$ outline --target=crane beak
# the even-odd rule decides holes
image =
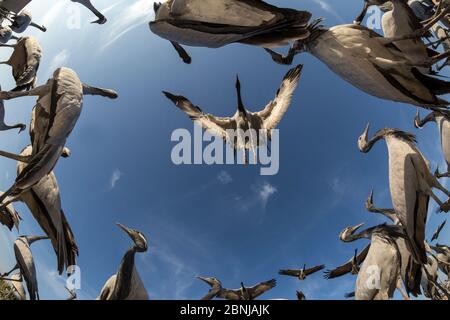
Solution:
[[[363,227],[365,223],[360,223],[362,224],[359,224],[353,227],[350,227],[350,229],[352,233],[352,234],[362,227],[362,225]]]
[[[116,225],[129,235],[131,238],[133,234],[133,230],[119,223],[116,223]]]
[[[207,277],[200,276],[196,276],[195,278],[200,280],[204,282],[210,286],[214,286],[215,283],[213,282],[211,278]]]
[[[368,140],[369,133],[370,127],[370,123],[368,123],[363,133],[363,137],[364,137],[367,142]]]
[[[118,97],[118,93],[115,91],[111,89],[107,89],[101,88],[92,87],[86,84],[83,84],[83,94],[88,95],[97,95],[105,97],[112,99],[116,99]]]
[[[374,191],[372,190],[367,199],[365,205],[366,209],[368,210],[372,208],[373,208],[373,201]]]

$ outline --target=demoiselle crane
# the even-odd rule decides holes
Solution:
[[[289,41],[303,39],[309,36],[306,26],[311,17],[309,12],[277,7],[260,0],[169,0],[162,3],[154,4],[155,18],[149,25],[152,32],[162,38],[169,40],[174,45],[184,62],[190,63],[189,55],[180,47],[183,45],[200,47],[217,48],[233,43],[240,43],[264,47],[275,47],[288,45]]]
[[[66,141],[76,124],[82,110],[84,95],[98,95],[114,99],[117,98],[117,93],[112,90],[92,87],[82,83],[75,71],[68,68],[58,68],[46,84],[25,92],[0,92],[0,99],[12,99],[27,96],[38,96],[34,113],[36,118],[34,131],[41,133],[33,138],[32,155],[27,157],[0,151],[0,155],[26,163],[27,165],[18,177],[13,185],[0,199],[1,204],[7,196],[16,197],[36,184],[53,170],[64,149]]]
[[[119,266],[117,273],[108,279],[101,291],[100,296],[96,299],[101,300],[148,300],[148,294],[143,284],[135,265],[135,257],[136,253],[142,253],[148,251],[148,245],[146,237],[139,231],[126,227],[121,224],[117,225],[133,240],[134,245],[127,250]]]
[[[205,113],[198,107],[192,103],[185,97],[172,94],[168,92],[163,92],[167,98],[171,100],[175,105],[188,115],[191,120],[212,134],[220,137],[232,146],[235,150],[244,149],[244,151],[256,148],[265,144],[265,138],[259,134],[261,130],[266,133],[269,140],[271,136],[271,131],[277,127],[291,103],[292,97],[300,79],[302,68],[302,64],[288,71],[283,80],[274,100],[269,102],[260,112],[251,112],[246,109],[242,100],[240,82],[238,78],[236,82],[237,98],[237,111],[233,117],[218,117]],[[246,140],[245,134],[251,130],[253,130],[249,136],[250,139]]]
[[[216,297],[221,299],[232,300],[253,300],[260,296],[266,292],[272,289],[276,286],[276,280],[274,279],[264,282],[262,282],[256,285],[251,287],[247,287],[241,282],[241,288],[237,289],[227,289],[223,288],[221,282],[217,279],[213,277],[196,277],[209,285],[211,289],[206,296],[201,299],[204,300],[210,300]]]
[[[14,49],[13,53],[8,60],[0,63],[1,64],[6,64],[12,67],[12,73],[16,83],[16,87],[11,91],[29,90],[35,86],[36,78],[42,55],[42,49],[37,39],[33,37],[23,37],[18,40],[16,44],[12,45],[0,45],[0,47],[10,47]]]
[[[402,52],[385,38],[368,28],[360,25],[349,24],[336,26],[328,29],[319,25],[320,21],[316,21],[308,27],[311,35],[306,39],[295,42],[289,51],[288,55],[284,57],[270,49],[266,49],[275,61],[282,64],[291,64],[295,55],[304,52],[308,52],[323,62],[337,75],[357,88],[371,95],[382,99],[410,104],[421,107],[437,109],[445,109],[450,103],[438,97],[439,96],[450,92],[450,83],[421,73],[417,68],[428,67],[444,58],[440,55],[428,59],[419,64],[413,63],[402,54]]]
[[[416,297],[420,292],[421,270],[421,264],[414,263],[410,246],[410,242],[403,230],[401,226],[383,224],[364,230],[356,235],[355,233],[363,224],[352,227],[348,227],[343,230],[340,235],[340,239],[345,242],[351,242],[363,238],[371,240],[370,248],[358,274],[355,291],[355,298],[358,300],[386,300],[392,298],[393,294],[396,289],[403,290],[400,279],[402,279],[409,294],[410,291]],[[375,278],[370,278],[375,275]]]
[[[448,211],[448,203],[443,203],[434,193],[432,189],[437,188],[450,197],[450,192],[441,185],[435,176],[430,173],[429,163],[424,157],[416,145],[416,139],[414,135],[397,129],[387,128],[381,129],[369,140],[369,124],[358,140],[358,147],[361,152],[366,153],[370,151],[377,141],[384,139],[388,148],[389,162],[389,186],[394,209],[396,214],[412,244],[415,259],[418,262],[426,263],[426,252],[424,243],[425,239],[425,230],[428,211],[429,199],[431,197],[437,202],[442,210]]]

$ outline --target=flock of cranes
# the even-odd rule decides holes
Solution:
[[[450,201],[440,199],[435,192],[435,188],[450,198],[450,193],[438,179],[450,177],[450,113],[447,109],[449,102],[440,97],[450,92],[450,83],[437,77],[444,65],[435,65],[450,56],[450,41],[446,32],[449,25],[450,6],[444,1],[433,3],[428,0],[365,0],[363,10],[353,23],[326,28],[307,11],[276,7],[259,0],[170,0],[154,4],[155,20],[148,25],[153,33],[170,41],[185,64],[193,61],[182,45],[217,48],[233,43],[263,47],[277,64],[292,64],[297,53],[310,52],[343,79],[366,93],[383,99],[405,103],[428,110],[429,114],[422,119],[419,110],[413,122],[418,129],[432,120],[437,124],[443,153],[448,166],[445,171],[432,173],[429,162],[418,148],[415,135],[395,128],[381,128],[371,138],[369,124],[358,139],[358,149],[367,154],[379,140],[385,140],[388,149],[389,181],[392,209],[377,208],[374,203],[374,192],[370,193],[365,205],[368,212],[384,215],[388,222],[359,231],[364,224],[346,227],[338,237],[347,244],[364,238],[371,242],[341,265],[324,273],[325,278],[332,279],[349,274],[356,275],[355,290],[346,296],[362,300],[391,299],[397,289],[405,299],[422,294],[431,299],[447,300],[450,296],[450,246],[432,243],[437,240],[445,226],[445,220],[427,242],[427,227],[430,197],[438,206],[440,211],[450,212]],[[0,130],[25,129],[25,124],[5,125],[5,101],[27,96],[36,97],[29,130],[30,143],[18,154],[0,150],[1,156],[17,161],[17,176],[12,186],[0,196],[0,223],[10,229],[18,228],[23,217],[12,207],[15,202],[24,202],[46,236],[19,236],[14,244],[16,263],[11,270],[0,274],[0,280],[9,282],[18,299],[39,299],[37,276],[31,245],[38,240],[50,240],[56,256],[56,268],[60,275],[76,263],[79,250],[63,206],[54,169],[60,158],[71,156],[66,143],[82,111],[84,95],[94,95],[114,99],[119,97],[114,90],[94,87],[83,82],[74,70],[63,67],[57,69],[44,85],[35,84],[43,52],[39,43],[34,37],[16,37],[13,33],[22,33],[30,26],[46,30],[32,21],[32,15],[23,9],[31,0],[0,1],[0,46],[13,49],[10,59],[1,63],[11,66],[16,87],[9,91],[0,91]],[[247,110],[242,99],[240,80],[236,80],[237,110],[233,117],[218,117],[205,113],[185,97],[163,91],[164,95],[192,120],[206,130],[232,144],[235,149],[254,150],[265,143],[259,134],[249,138],[229,134],[237,130],[267,131],[269,140],[272,130],[278,126],[290,105],[304,66],[298,65],[287,72],[273,100],[257,113]],[[118,224],[119,228],[131,238],[133,245],[125,252],[116,274],[107,280],[97,299],[102,300],[145,300],[150,298],[135,266],[135,255],[148,250],[147,238],[140,231]],[[254,300],[275,287],[278,282],[274,279],[248,287],[242,283],[239,289],[225,289],[218,278],[198,276],[211,288],[202,299]],[[361,24],[370,5],[378,6],[385,12],[382,18],[383,36]],[[305,265],[298,269],[279,270],[279,274],[302,280],[326,268],[323,264],[309,268]],[[71,1],[81,3],[98,17],[95,23],[103,24],[107,19],[88,1]],[[278,54],[273,48],[290,45],[286,55]],[[68,300],[76,300],[76,292],[69,290]],[[298,300],[307,299],[303,292],[297,291]],[[418,10],[428,2],[432,10]]]

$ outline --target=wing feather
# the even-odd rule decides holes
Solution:
[[[279,273],[281,275],[297,277],[301,274],[301,270],[289,269],[287,270],[280,270]]]
[[[177,96],[172,94],[168,92],[163,92],[167,98],[171,100],[176,106],[189,116],[189,117],[195,123],[203,128],[212,134],[220,137],[225,140],[227,140],[227,129],[233,129],[233,120],[230,118],[222,118],[216,117],[212,115],[204,113],[200,108],[194,105],[186,98],[182,96]]]
[[[294,92],[298,85],[298,84],[303,66],[299,64],[298,66],[288,71],[283,80],[280,87],[277,92],[275,99],[267,104],[265,108],[261,111],[256,114],[263,119],[263,127],[268,130],[274,129],[278,125],[291,103]]]
[[[325,267],[325,265],[320,265],[316,266],[312,268],[306,269],[305,271],[305,275],[309,275],[324,269]]]

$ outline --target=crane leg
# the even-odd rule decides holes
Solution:
[[[35,88],[28,91],[20,91],[22,92],[16,91],[12,92],[2,91],[0,93],[0,99],[7,100],[15,99],[15,98],[27,96],[42,96],[46,94],[50,90],[51,86],[50,84],[46,84]]]
[[[450,192],[444,188],[436,177],[427,170],[424,177],[422,174],[418,174],[418,187],[420,192],[432,198],[439,206],[439,210],[446,212],[450,211],[450,199],[445,203],[442,202],[433,191],[432,188],[436,188],[442,191],[449,196]],[[414,159],[413,162],[414,164]]]
[[[435,188],[441,191],[447,195],[449,198],[450,196],[450,191],[447,190],[439,181],[436,176],[432,175],[429,176],[431,176],[431,180],[432,184],[431,187]]]
[[[192,60],[192,59],[185,49],[178,43],[173,41],[170,41],[170,42],[177,52],[180,57],[183,61],[183,62],[187,64],[191,64]]]

